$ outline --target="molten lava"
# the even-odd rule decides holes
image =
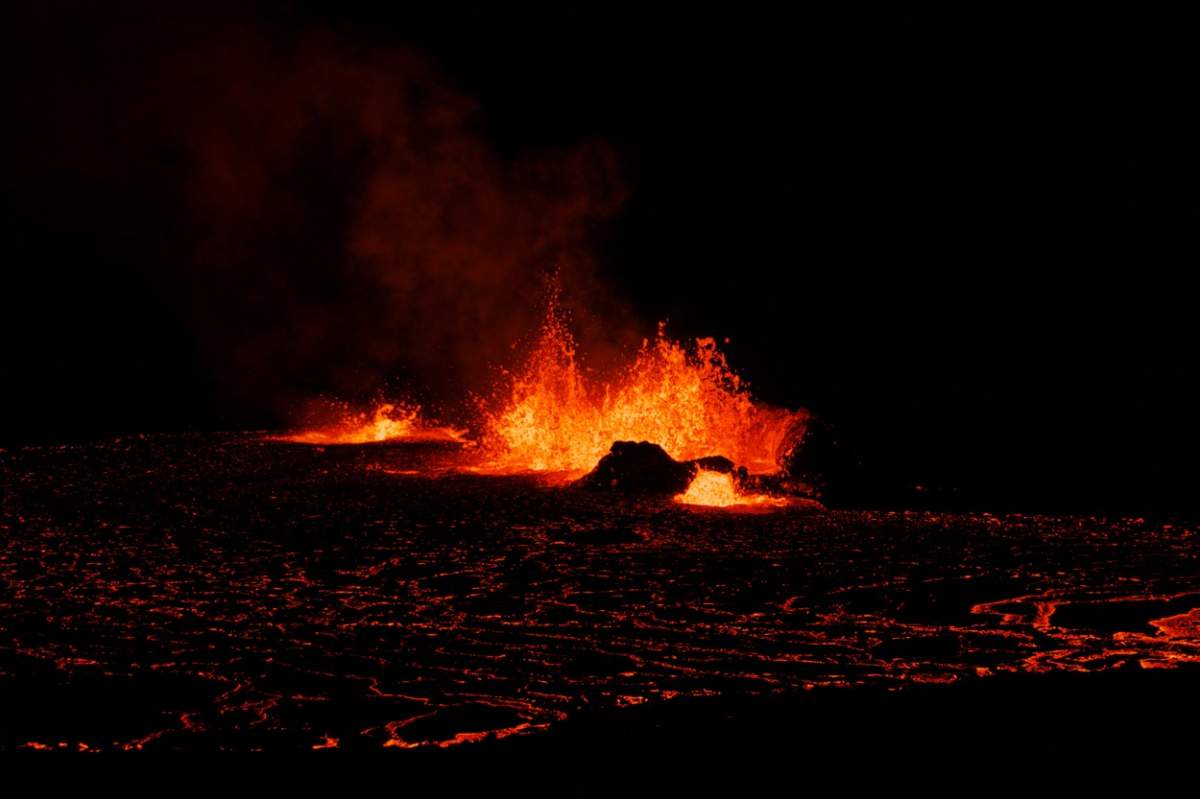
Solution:
[[[283,436],[283,440],[299,443],[320,445],[343,444],[358,444],[399,440],[422,441],[465,441],[465,431],[453,428],[429,426],[421,418],[419,406],[381,403],[370,412],[348,412],[340,418],[329,424],[302,430]]]
[[[720,454],[756,473],[778,471],[780,460],[802,435],[806,413],[770,407],[753,401],[743,381],[732,371],[712,338],[697,339],[689,348],[669,338],[661,324],[655,339],[644,341],[632,364],[610,381],[595,381],[586,376],[577,359],[576,345],[561,315],[552,306],[536,346],[524,368],[517,373],[499,411],[486,414],[486,444],[494,455],[490,466],[501,470],[582,473],[592,468],[617,440],[656,442],[678,461]]]
[[[736,485],[731,474],[700,469],[685,492],[676,496],[675,501],[683,504],[724,507],[753,505],[772,506],[788,505],[788,499],[762,494],[743,493]]]

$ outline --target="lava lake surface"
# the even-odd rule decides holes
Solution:
[[[915,701],[953,743],[964,707],[1026,713],[992,729],[993,745],[1024,729],[1031,741],[1052,716],[1083,730],[1114,713],[1132,726],[1151,700],[1194,707],[1200,648],[1200,545],[1195,526],[1162,520],[786,508],[752,514],[688,507],[660,499],[624,499],[553,485],[535,476],[492,477],[454,470],[455,450],[441,445],[297,446],[254,434],[137,436],[0,450],[0,696],[2,749],[145,750],[412,750],[417,753],[523,751],[618,740],[639,748],[649,740],[816,741],[810,722],[819,719],[830,734],[903,746],[903,734],[881,734],[878,721],[911,711]]]

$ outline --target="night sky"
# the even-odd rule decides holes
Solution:
[[[153,5],[13,3],[4,10],[5,124],[0,442],[52,441],[131,431],[240,429],[284,425],[294,404],[312,395],[364,396],[388,386],[452,414],[469,391],[479,391],[536,314],[545,274],[557,266],[588,346],[604,357],[668,321],[674,335],[729,337],[728,358],[767,402],[812,408],[832,432],[827,464],[836,496],[846,504],[1137,513],[1196,512],[1197,387],[1192,280],[1200,238],[1200,138],[1192,117],[1198,68],[1189,19],[905,13],[656,10],[612,3],[523,6],[445,3],[434,9],[347,10],[344,4],[244,4],[236,10],[164,10]]]

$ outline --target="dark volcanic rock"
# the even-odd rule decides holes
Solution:
[[[685,491],[695,474],[696,468],[694,463],[676,461],[656,444],[645,442],[618,441],[613,444],[608,454],[601,458],[593,470],[576,482],[576,486],[590,490],[617,491],[629,493],[662,494],[676,494]]]
[[[788,475],[749,475],[744,467],[738,467],[727,457],[716,455],[685,461],[676,461],[657,444],[646,442],[618,441],[613,444],[610,452],[601,459],[593,470],[575,483],[576,487],[598,491],[612,491],[631,494],[672,495],[684,492],[699,469],[732,474],[736,484],[754,491],[811,498],[812,492],[808,486],[790,479]]]
[[[644,539],[643,535],[629,527],[623,526],[611,527],[584,530],[569,536],[567,540],[575,543],[601,545],[636,543],[642,543]]]
[[[808,420],[802,437],[783,460],[783,471],[789,483],[794,487],[793,492],[808,496],[827,497],[831,481],[845,489],[848,482],[846,454],[840,445],[836,432],[832,426],[819,418],[813,417]]]
[[[735,464],[729,459],[723,456],[708,456],[686,462],[693,464],[700,469],[724,473],[731,473],[735,471]]]

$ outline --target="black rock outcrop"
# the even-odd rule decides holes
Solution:
[[[675,494],[684,492],[694,476],[697,468],[695,462],[680,462],[673,459],[659,445],[647,442],[618,441],[613,443],[609,453],[602,457],[593,470],[576,482],[577,487],[593,490],[643,494]]]

